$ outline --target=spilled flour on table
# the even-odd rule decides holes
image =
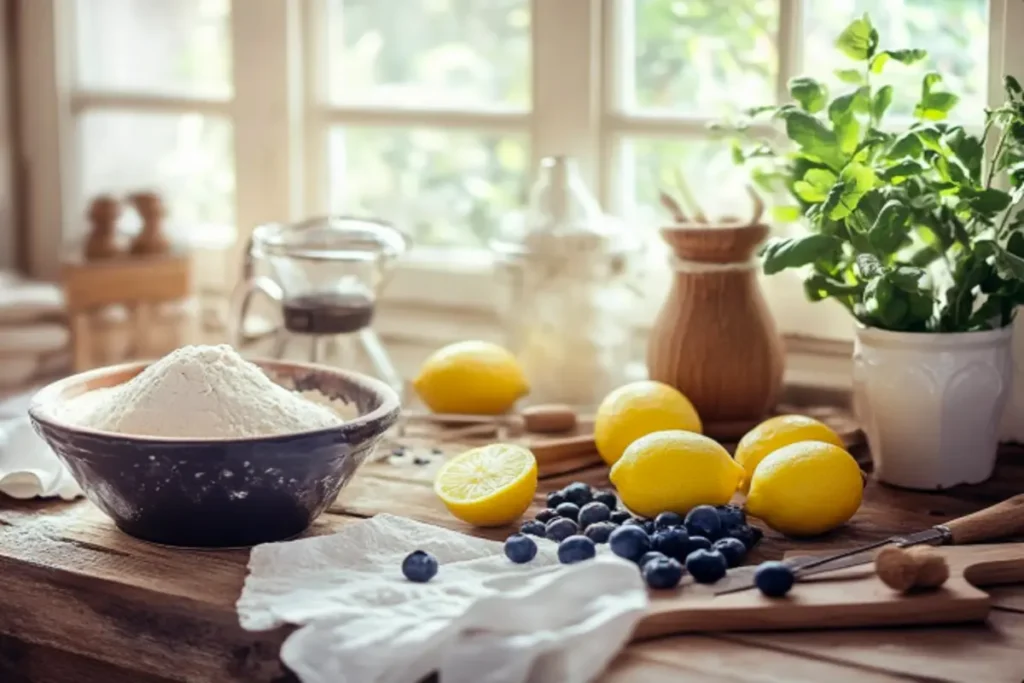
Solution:
[[[247,361],[228,345],[180,347],[122,385],[91,391],[67,401],[55,416],[77,426],[132,435],[182,438],[244,438],[300,432],[341,425],[344,421],[326,397],[314,400],[275,383],[256,365]]]

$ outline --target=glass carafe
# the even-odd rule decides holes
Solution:
[[[508,299],[503,304],[503,320],[507,343],[522,364],[531,388],[530,400],[537,403],[552,402],[589,406],[600,402],[605,394],[624,382],[632,353],[631,313],[637,299],[628,284],[628,261],[637,244],[622,224],[604,213],[581,179],[574,159],[562,156],[543,159],[523,221],[507,223],[491,244]]]
[[[390,274],[395,260],[408,249],[409,240],[405,234],[390,224],[379,220],[338,216],[311,219],[291,224],[274,223],[258,226],[253,232],[245,259],[243,271],[244,280],[235,295],[236,321],[234,344],[240,346],[254,340],[246,334],[246,320],[255,295],[262,294],[271,300],[280,313],[279,323],[274,330],[273,355],[283,358],[293,345],[304,344],[310,361],[321,362],[333,351],[336,363],[347,366],[357,365],[361,353],[378,376],[400,391],[403,383],[371,326],[378,297]]]

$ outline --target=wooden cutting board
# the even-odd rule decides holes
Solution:
[[[635,641],[666,635],[696,632],[809,629],[959,623],[986,620],[990,609],[990,597],[978,587],[1024,583],[1024,543],[944,547],[935,549],[947,558],[951,577],[941,589],[903,596],[884,585],[875,575],[873,563],[816,575],[796,584],[787,597],[780,599],[764,598],[757,589],[717,596],[713,595],[711,587],[687,582],[674,591],[652,591],[648,615],[642,619],[633,635]],[[753,572],[753,567],[733,571]]]

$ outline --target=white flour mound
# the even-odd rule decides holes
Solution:
[[[324,428],[342,424],[342,418],[328,407],[314,402],[275,383],[257,366],[245,360],[231,346],[184,346],[151,365],[133,379],[119,386],[91,391],[68,401],[60,412],[59,418],[79,426],[131,435],[188,438],[238,438],[277,435]]]

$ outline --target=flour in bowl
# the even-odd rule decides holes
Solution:
[[[118,386],[91,391],[68,401],[60,411],[59,418],[79,426],[131,435],[186,438],[237,438],[267,436],[325,428],[343,424],[342,418],[330,408],[287,389],[274,382],[257,366],[245,360],[229,345],[187,346],[180,348],[154,363],[128,382]]]

